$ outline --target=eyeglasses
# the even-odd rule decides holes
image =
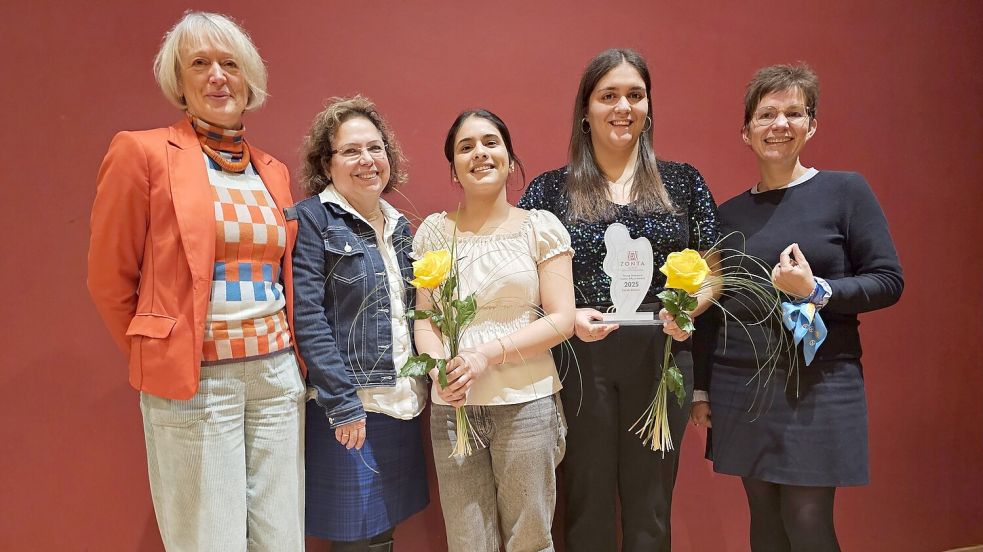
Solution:
[[[331,154],[338,155],[348,160],[354,160],[360,158],[363,152],[367,152],[372,158],[381,159],[386,157],[386,147],[381,144],[371,144],[366,146],[348,145],[336,150],[330,150]]]
[[[780,113],[784,116],[789,125],[799,125],[807,122],[812,113],[810,108],[799,105],[791,106],[782,111],[772,107],[764,107],[755,111],[751,119],[755,125],[763,127],[773,125],[777,120]]]

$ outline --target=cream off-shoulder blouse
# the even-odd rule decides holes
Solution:
[[[573,252],[569,234],[554,214],[543,210],[531,210],[518,230],[479,235],[457,232],[445,212],[432,214],[423,221],[414,239],[412,256],[419,260],[426,252],[448,248],[455,239],[459,274],[459,298],[475,292],[477,312],[473,322],[462,332],[461,349],[500,339],[508,352],[508,363],[492,366],[472,386],[466,403],[470,405],[498,405],[523,403],[555,394],[562,387],[555,363],[549,350],[521,359],[507,337],[541,317],[541,302],[537,265],[557,255]],[[437,394],[435,381],[430,395],[434,403],[446,405]]]

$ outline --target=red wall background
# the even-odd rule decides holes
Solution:
[[[739,139],[742,88],[758,66],[805,59],[818,71],[822,85],[818,132],[802,159],[817,168],[858,170],[867,176],[888,215],[908,281],[900,305],[862,317],[870,416],[872,484],[840,492],[835,520],[846,550],[917,552],[983,543],[983,382],[980,317],[983,301],[980,206],[983,199],[983,71],[983,4],[977,1],[751,2],[355,2],[318,1],[293,4],[239,0],[194,6],[232,14],[248,28],[269,65],[272,97],[266,107],[246,118],[251,140],[295,168],[301,138],[326,97],[360,92],[374,99],[391,121],[411,161],[411,180],[398,204],[419,215],[454,206],[456,198],[441,151],[443,135],[459,109],[486,105],[507,120],[530,177],[564,163],[572,101],[581,70],[593,53],[614,45],[637,48],[648,58],[653,76],[655,145],[660,156],[692,163],[704,173],[719,202],[756,181],[755,160]],[[168,125],[180,116],[159,94],[150,70],[159,39],[189,5],[169,2],[31,2],[5,0],[0,21],[4,123],[0,138],[3,286],[3,355],[0,383],[0,550],[161,550],[148,487],[137,394],[126,384],[125,367],[89,301],[84,285],[89,213],[97,168],[113,133]],[[738,479],[716,476],[702,456],[705,435],[690,428],[686,437],[673,517],[676,551],[746,551],[748,514]],[[436,503],[398,529],[403,551],[444,550],[441,513]]]

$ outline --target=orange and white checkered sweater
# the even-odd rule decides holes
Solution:
[[[280,279],[281,263],[286,244],[285,222],[261,179],[250,163],[242,173],[227,172],[203,154],[211,187],[216,221],[216,241],[214,270],[203,345],[203,361],[217,361],[262,356],[288,348],[291,344],[285,312],[285,299]]]

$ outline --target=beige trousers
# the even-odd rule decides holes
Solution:
[[[202,366],[199,391],[190,401],[172,400],[142,393],[141,399],[152,499],[163,543],[168,551],[240,552],[245,550],[297,552],[304,549],[304,488],[303,415],[305,386],[292,351],[258,359]]]

